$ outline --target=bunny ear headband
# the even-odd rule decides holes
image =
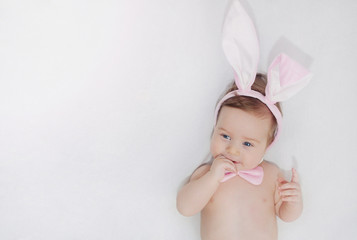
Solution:
[[[226,17],[223,29],[223,38],[222,42],[224,52],[230,64],[234,70],[235,80],[238,90],[230,92],[223,97],[217,105],[215,112],[215,120],[217,123],[217,115],[223,102],[228,99],[238,95],[252,97],[258,99],[268,107],[276,119],[277,123],[277,131],[276,129],[274,140],[269,147],[277,140],[282,123],[282,116],[280,111],[274,104],[278,102],[287,100],[298,92],[308,84],[312,76],[310,72],[293,60],[284,54],[278,55],[273,61],[268,69],[267,78],[267,85],[265,91],[265,96],[258,92],[251,89],[256,77],[259,58],[259,45],[255,28],[250,18],[241,5],[240,2],[235,0],[232,4]]]

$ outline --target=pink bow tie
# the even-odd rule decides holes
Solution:
[[[239,176],[249,182],[255,185],[260,185],[262,182],[264,174],[263,168],[260,166],[256,166],[258,167],[248,170],[243,170],[236,172],[238,173],[231,172],[227,172],[226,171],[225,176],[221,182],[224,182],[238,175]]]

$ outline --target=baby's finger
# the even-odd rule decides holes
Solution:
[[[281,177],[279,177],[278,180],[279,183],[282,184],[288,183],[288,181]]]
[[[284,196],[286,197],[282,197],[282,201],[285,202],[297,202],[301,201],[299,197],[297,196]]]
[[[292,168],[292,177],[291,182],[293,182],[298,183],[299,181],[299,177],[297,173],[296,169]]]
[[[214,159],[216,160],[217,159],[221,160],[225,159],[223,155],[221,154],[217,155]]]
[[[291,189],[295,189],[300,190],[300,185],[297,183],[293,182],[289,182],[287,183],[286,183],[280,186],[279,188],[280,190]]]
[[[236,172],[237,171],[236,168],[235,164],[231,161],[229,160],[224,160],[224,167],[226,170],[230,169],[228,170],[232,170],[232,172]]]
[[[280,191],[280,195],[283,196],[297,196],[299,195],[299,191],[295,190],[282,190],[284,191]]]

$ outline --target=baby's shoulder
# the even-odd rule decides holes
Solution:
[[[268,161],[264,160],[261,164],[261,166],[262,166],[264,170],[264,174],[267,175],[274,177],[278,176],[281,170],[280,169],[275,163]]]

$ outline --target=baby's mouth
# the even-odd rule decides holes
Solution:
[[[231,161],[235,164],[241,164],[241,162],[240,161],[236,161],[229,157],[225,156],[224,155],[225,158]]]
[[[231,161],[235,164],[237,165],[242,163],[239,161],[233,160],[235,159],[231,157],[223,154],[220,154],[215,158],[222,157]]]
[[[230,160],[235,164],[240,164],[242,163],[238,161]]]

